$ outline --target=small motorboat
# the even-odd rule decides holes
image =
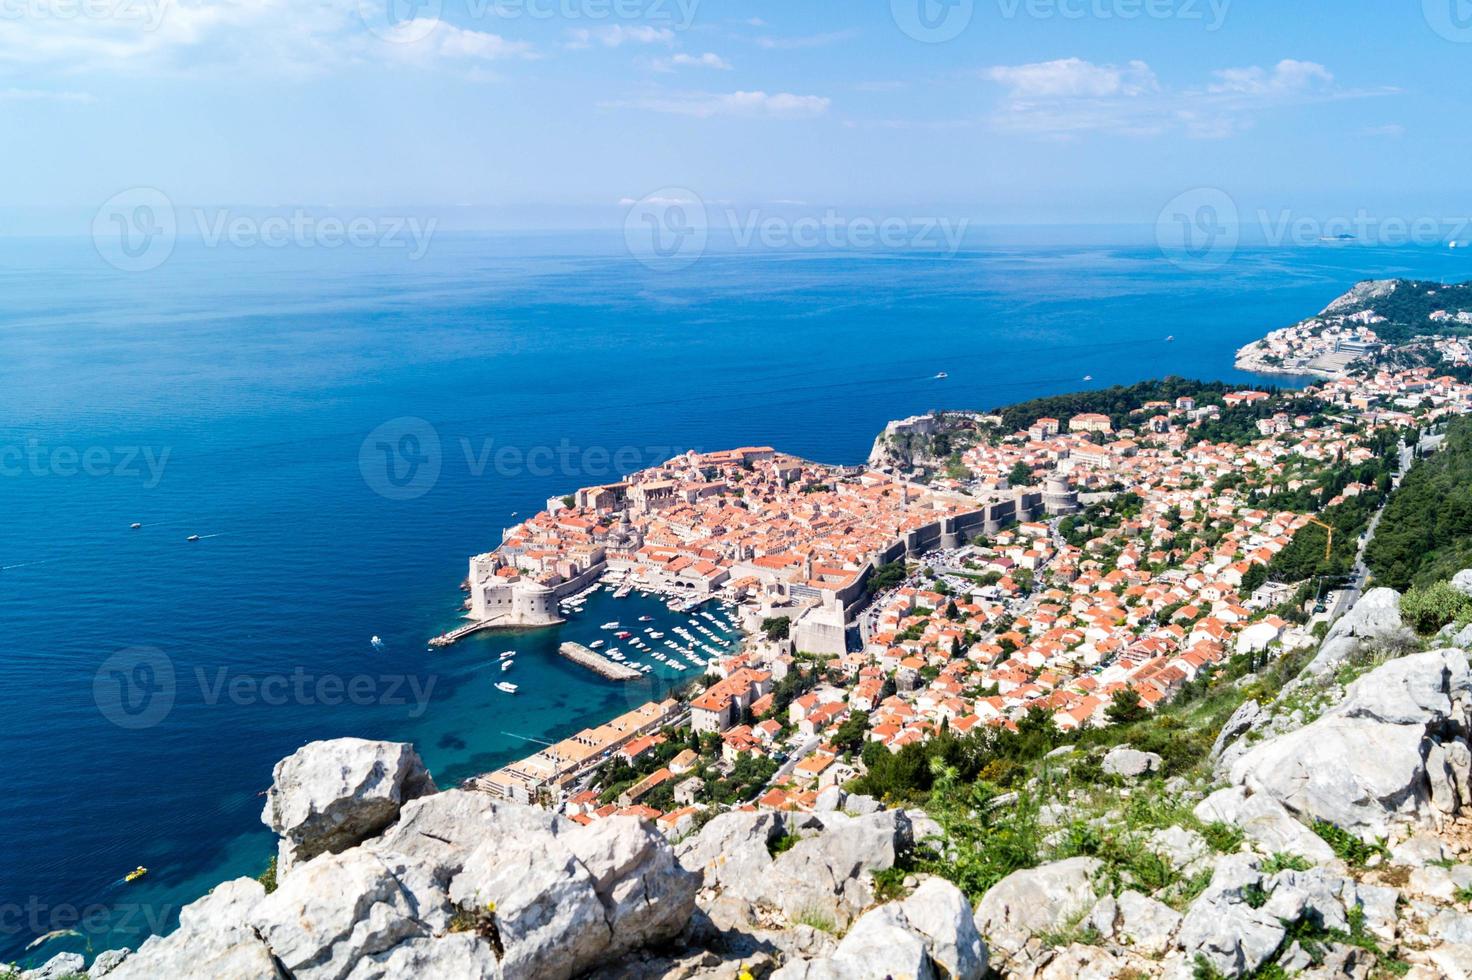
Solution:
[[[380,636],[375,635],[371,638],[370,642],[373,647],[378,650],[382,650],[384,647],[384,642]]]
[[[514,694],[518,692],[518,687],[516,684],[509,682],[503,681],[495,684],[494,686],[499,690],[508,694]]]
[[[506,660],[514,657],[516,654],[516,650],[507,650],[499,653],[499,659]]]
[[[1175,338],[1173,334],[1166,337],[1166,342],[1169,343],[1174,342]]]
[[[510,669],[514,664],[514,659],[508,659],[501,662],[500,668],[503,672]]]
[[[196,542],[200,540],[200,536],[198,534],[194,534],[189,536],[186,540],[189,542]]]
[[[1092,375],[1085,375],[1082,381],[1089,382],[1094,380]]]
[[[653,620],[653,617],[648,615],[644,615],[639,617],[639,622],[649,622]]]
[[[625,631],[620,631],[615,634],[617,639],[622,640],[626,640],[632,637],[632,633]]]
[[[621,624],[617,621],[611,621],[600,625],[600,628],[606,630],[617,630]]]
[[[148,873],[148,869],[143,866],[138,866],[124,877],[124,882],[129,883],[134,882]]]
[[[942,380],[948,378],[948,373],[943,371],[937,373],[934,377],[935,380]]]
[[[593,641],[589,645],[590,649],[596,650],[605,645],[605,641],[601,639]]]
[[[142,523],[135,522],[130,525],[130,529],[136,530],[142,527]]]

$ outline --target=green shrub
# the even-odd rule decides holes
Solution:
[[[1424,588],[1420,587],[1411,588],[1402,598],[1401,609],[1404,621],[1422,635],[1433,634],[1448,624],[1465,623],[1472,619],[1472,598],[1458,591],[1447,582],[1442,581]]]
[[[1270,875],[1286,870],[1302,872],[1310,870],[1313,866],[1312,862],[1301,856],[1279,852],[1274,854],[1262,864],[1261,870],[1263,874]]]
[[[1202,834],[1208,845],[1215,851],[1219,853],[1234,853],[1239,850],[1245,838],[1244,832],[1237,826],[1223,822],[1217,821],[1205,825],[1202,829]]]

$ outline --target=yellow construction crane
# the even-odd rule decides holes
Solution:
[[[1334,528],[1328,524],[1316,518],[1310,517],[1309,523],[1316,525],[1325,529],[1327,534],[1325,557],[1326,562],[1330,560],[1332,556],[1332,546],[1333,542]]]

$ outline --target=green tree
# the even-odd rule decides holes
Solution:
[[[1109,707],[1106,710],[1106,716],[1110,723],[1118,725],[1129,724],[1143,720],[1149,713],[1143,704],[1140,695],[1135,689],[1127,687],[1113,693]]]

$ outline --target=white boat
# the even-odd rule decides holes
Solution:
[[[657,631],[651,630],[648,635],[654,639],[661,639],[664,637],[664,633]]]
[[[1082,380],[1086,382],[1090,382],[1094,380],[1092,375],[1085,375]]]
[[[605,641],[601,639],[593,641],[589,645],[590,649],[596,650],[600,648],[605,645]]]
[[[370,642],[373,647],[380,650],[384,648],[384,642],[380,636],[375,635],[371,638]]]
[[[612,621],[600,625],[600,628],[606,630],[617,630],[621,624],[617,621]]]
[[[516,655],[516,651],[514,649],[504,651],[499,654],[499,659],[505,660],[512,658]]]
[[[654,619],[652,616],[644,615],[639,617],[639,622],[650,622]]]
[[[518,692],[518,686],[513,683],[503,681],[495,684],[494,686],[499,690],[505,693],[514,694]]]
[[[948,378],[948,373],[943,371],[937,373],[934,377],[935,380],[942,380]]]
[[[141,528],[143,524],[134,522],[130,526],[130,528],[135,530]]]
[[[200,540],[200,536],[196,534],[187,537],[186,541],[192,542],[196,542]]]
[[[510,659],[501,662],[501,670],[504,671],[509,670],[514,664],[514,660]]]

